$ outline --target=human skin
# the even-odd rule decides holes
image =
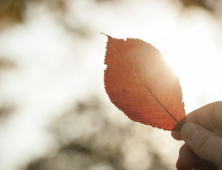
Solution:
[[[177,161],[176,166],[178,170],[194,170],[192,169],[199,170],[222,170],[222,100],[217,102],[211,103],[200,108],[186,115],[186,121],[182,128],[180,132],[171,131],[171,134],[174,139],[179,140],[184,140],[185,144],[181,148],[179,152],[179,157]]]

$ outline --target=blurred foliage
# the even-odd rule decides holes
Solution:
[[[208,11],[209,12],[213,13],[215,10],[216,5],[219,3],[219,0],[180,0],[183,5],[185,8],[196,7],[200,7]]]
[[[5,69],[11,69],[15,67],[15,63],[13,63],[13,62],[9,60],[4,58],[5,59],[1,58],[0,59],[0,70]]]
[[[38,6],[43,6],[47,8],[49,12],[53,15],[54,19],[58,21],[59,25],[63,26],[68,32],[73,33],[82,37],[83,38],[89,38],[92,34],[91,28],[88,24],[81,21],[79,19],[76,15],[72,15],[71,17],[72,23],[69,22],[70,18],[70,5],[69,5],[71,2],[67,0],[0,0],[0,29],[5,29],[3,28],[13,25],[11,24],[22,23],[26,21],[26,13],[29,8],[34,8]],[[121,0],[91,0],[97,3],[102,3],[107,2],[112,3],[120,1]]]
[[[27,3],[24,2],[26,1],[20,0],[0,0],[0,19],[2,20],[6,20],[4,19],[10,20],[16,22],[21,22],[23,19],[23,14],[26,8]]]
[[[75,27],[71,26],[65,22],[65,17],[68,12],[69,14],[69,5],[67,5],[71,2],[67,0],[0,0],[0,24],[2,28],[2,25],[6,26],[15,23],[20,23],[25,21],[25,14],[29,6],[42,5],[46,7],[52,12],[59,12],[61,16],[59,22],[60,22],[66,26],[69,30],[78,32],[81,35],[85,36],[89,35],[84,27],[85,28],[86,24],[83,23],[79,27],[75,26]],[[185,8],[196,7],[200,7],[209,11],[213,13],[215,9],[215,7],[219,1],[220,0],[180,0],[180,1],[183,5]],[[97,3],[102,3],[106,2],[113,3],[121,1],[122,0],[91,0]],[[78,26],[81,23],[78,22]],[[78,18],[74,18],[72,19],[77,19],[78,20]]]
[[[99,3],[108,2],[112,2],[121,1],[119,0],[94,0]]]
[[[131,162],[125,160],[126,156],[130,153],[124,148],[126,144],[130,139],[135,138],[133,129],[135,128],[135,123],[130,121],[126,124],[122,125],[114,122],[106,116],[107,114],[106,107],[101,101],[96,98],[92,98],[86,101],[78,103],[76,107],[63,116],[54,126],[54,134],[61,147],[59,151],[51,157],[34,161],[28,165],[27,170],[72,170],[70,169],[86,170],[90,169],[94,170],[127,170],[131,166]],[[160,154],[155,150],[149,149],[149,142],[148,140],[143,151],[149,155],[147,158],[150,163],[146,169],[151,170],[164,170],[171,169],[162,160]],[[130,148],[136,149],[135,145],[130,145]],[[144,164],[143,160],[142,158],[140,164]],[[140,145],[140,142],[136,142],[136,145]],[[139,163],[137,167],[140,167]]]
[[[9,116],[13,113],[14,113],[15,108],[13,106],[3,102],[2,104],[1,102],[0,109],[0,124],[3,125],[3,124],[7,119],[8,121]],[[0,58],[0,76],[1,76],[3,72],[4,74],[6,70],[7,71],[11,69],[15,68],[15,63],[10,60],[9,60],[5,58]]]
[[[4,20],[7,20],[11,22],[22,22],[25,20],[24,15],[28,7],[32,4],[39,5],[39,4],[47,6],[50,10],[55,11],[53,10],[59,11],[65,14],[68,10],[68,5],[69,1],[65,0],[0,0],[0,22]],[[180,0],[184,7],[189,8],[187,7],[197,6],[201,7],[210,11],[214,11],[214,6],[211,4],[215,4],[218,3],[218,0],[211,0],[213,1],[205,0]],[[111,3],[116,2],[121,0],[93,0],[98,3],[111,2]]]
[[[11,105],[4,104],[6,105],[1,105],[0,108],[0,124],[1,126],[5,124],[4,123],[8,121],[11,115],[13,115],[14,112],[15,114],[15,108]]]
[[[40,5],[45,7],[50,11],[54,18],[58,23],[66,29],[66,31],[71,33],[72,34],[77,35],[82,37],[80,38],[88,38],[92,36],[93,28],[92,28],[86,23],[80,19],[78,17],[75,13],[71,17],[71,21],[70,18],[71,9],[70,11],[70,5],[69,5],[71,2],[67,0],[0,0],[0,30],[6,28],[11,25],[17,23],[22,23],[26,21],[27,11],[28,9],[33,8],[34,8]],[[185,8],[196,7],[200,7],[208,11],[213,14],[216,6],[219,1],[220,0],[180,0],[180,1],[183,5]],[[90,0],[93,1],[99,4],[106,3],[115,4],[115,5],[122,0]]]
[[[24,19],[24,15],[26,11],[28,6],[32,4],[36,4],[36,5],[41,3],[47,5],[50,9],[57,10],[65,10],[66,5],[65,0],[27,0],[0,0],[0,20],[4,20],[6,19],[12,22],[23,22],[25,18]]]
[[[189,7],[198,6],[211,11],[212,9],[213,11],[212,7],[209,6],[209,4],[207,4],[206,0],[181,0],[182,4],[186,7]]]

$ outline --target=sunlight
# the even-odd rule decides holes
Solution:
[[[158,19],[154,21],[148,17],[147,22],[140,25],[132,25],[125,19],[123,25],[118,31],[113,34],[118,38],[128,38],[126,37],[138,38],[150,43],[161,52],[169,65],[178,76],[182,87],[183,95],[183,99],[185,103],[186,114],[204,105],[221,99],[220,95],[222,92],[221,88],[222,82],[216,77],[220,77],[222,70],[220,66],[222,52],[217,43],[220,35],[220,30],[218,29],[218,24],[209,14],[202,10],[192,10],[185,15],[182,15],[178,17],[179,13],[176,9],[171,6],[167,6],[168,10],[166,12],[166,5],[159,5],[157,8],[149,10],[153,12],[153,16],[158,17]],[[138,12],[135,17],[140,18],[140,13]],[[160,13],[164,7],[165,12]]]
[[[216,26],[212,19],[208,15],[197,14],[197,16],[191,19],[187,18],[181,21],[176,22],[175,20],[168,20],[167,26],[165,30],[170,36],[168,36],[163,40],[155,42],[157,48],[161,51],[167,62],[173,70],[179,77],[183,92],[183,98],[185,102],[185,108],[187,113],[203,105],[217,100],[222,100],[218,95],[216,96],[220,90],[221,86],[221,81],[214,77],[219,77],[222,70],[218,65],[221,63],[221,50],[216,46],[215,41],[216,37],[213,37],[214,30]],[[156,26],[157,28],[162,26],[163,22]],[[208,94],[205,97],[204,93]]]
[[[158,2],[153,1],[152,4],[156,7],[154,8],[149,6],[150,2],[144,1],[142,7],[141,4],[137,10],[137,6],[132,3],[127,7],[138,11],[128,21],[128,11],[121,11],[121,15],[117,12],[111,18],[107,17],[107,21],[116,22],[117,26],[113,30],[113,25],[109,29],[112,31],[106,33],[116,38],[139,38],[151,44],[161,52],[169,65],[178,76],[182,87],[183,95],[183,99],[185,103],[186,114],[206,104],[217,100],[221,100],[220,93],[222,93],[220,89],[222,83],[219,79],[215,79],[215,77],[219,77],[222,70],[220,66],[222,52],[216,44],[218,39],[217,38],[220,34],[217,21],[212,18],[209,14],[203,10],[193,9],[183,15],[176,8],[169,4],[161,4],[158,0]],[[145,22],[138,22],[144,18]],[[158,3],[157,7],[154,3]],[[143,17],[147,15],[147,19]]]
[[[205,69],[206,65],[209,65],[209,62],[219,54],[215,46],[213,46],[213,41],[211,36],[210,38],[210,31],[212,30],[207,29],[205,24],[200,22],[201,23],[197,23],[191,27],[189,27],[185,30],[175,29],[171,29],[176,32],[174,32],[175,36],[171,37],[171,41],[168,41],[170,42],[164,44],[164,46],[160,46],[160,49],[166,59],[168,63],[179,76],[183,76],[190,73],[199,72],[199,70],[204,71],[209,74],[209,70]],[[198,65],[198,70],[197,68]]]

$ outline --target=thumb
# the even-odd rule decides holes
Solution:
[[[222,170],[222,138],[215,134],[211,132],[196,124],[192,123],[189,122],[184,125],[181,130],[181,135],[186,144],[193,150],[193,152],[201,158],[205,160],[213,163],[218,166],[218,169]]]

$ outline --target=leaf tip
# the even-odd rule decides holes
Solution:
[[[112,37],[102,32],[100,33],[102,34],[108,37],[108,38],[112,38]]]

